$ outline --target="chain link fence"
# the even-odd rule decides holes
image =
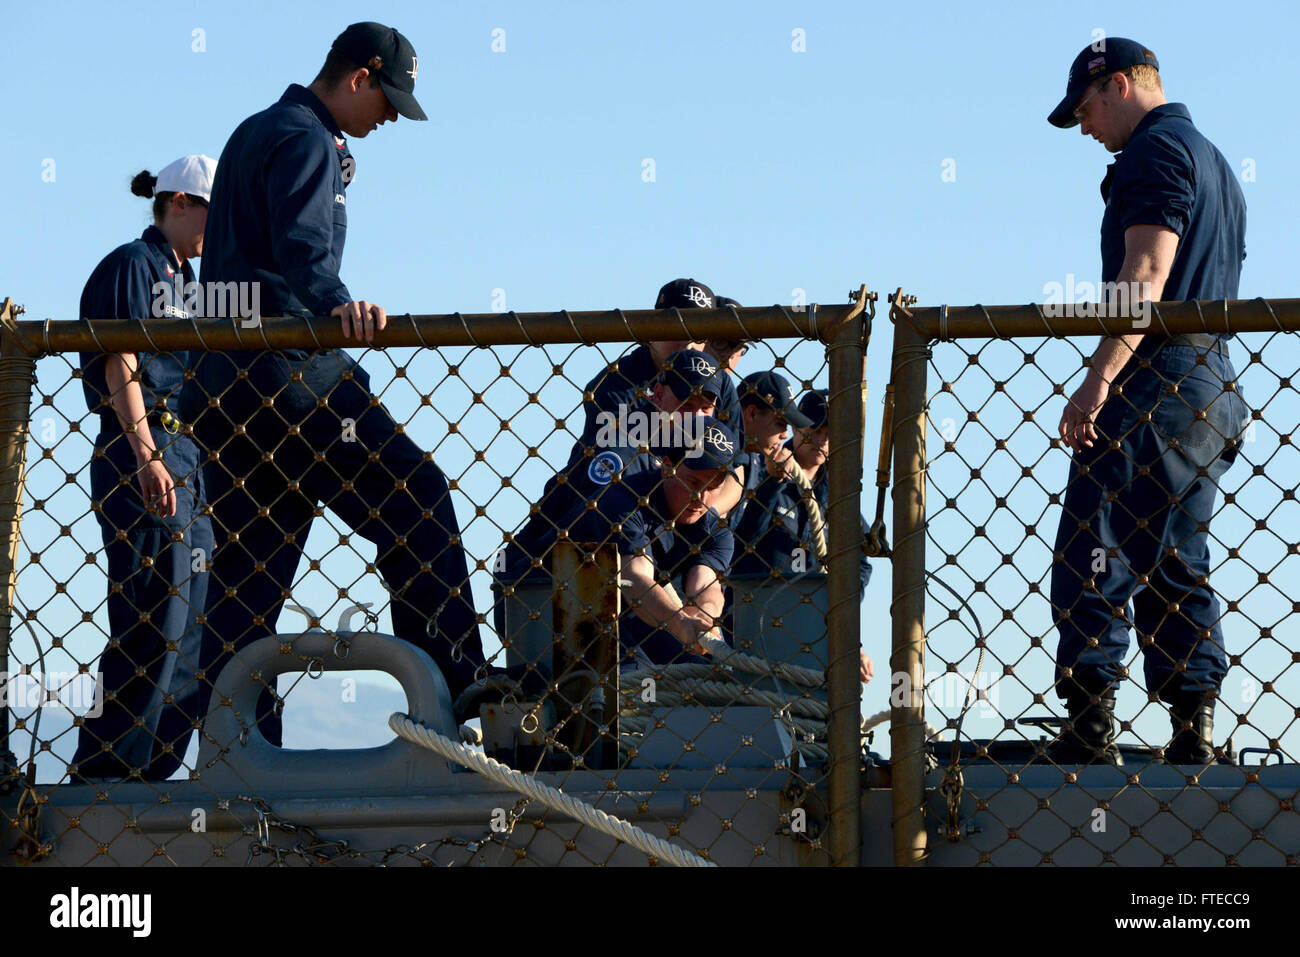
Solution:
[[[896,388],[894,605],[895,741],[893,756],[896,861],[941,864],[1295,865],[1300,858],[1298,684],[1295,626],[1296,522],[1297,316],[1294,300],[1169,305],[1153,308],[1149,326],[1119,317],[1045,316],[1044,307],[915,308],[901,295],[894,302]],[[1098,336],[1144,332],[1148,334],[1096,417],[1097,440],[1072,455],[1058,427],[1065,404],[1084,378]],[[1189,701],[1213,709],[1213,727],[1201,723]],[[1237,333],[1220,347],[1211,334]]]
[[[212,480],[192,515],[147,552],[111,524],[90,472],[105,465],[98,415],[86,412],[79,352],[343,348],[349,343],[330,325],[268,318],[255,330],[206,323],[6,323],[0,342],[0,414],[11,437],[1,454],[9,604],[0,625],[7,661],[4,808],[7,861],[44,864],[422,865],[848,864],[891,857],[896,864],[1295,864],[1300,854],[1292,588],[1296,396],[1291,344],[1300,319],[1295,301],[1183,304],[1155,309],[1153,329],[1164,335],[1237,334],[1225,347],[1236,373],[1213,381],[1209,362],[1157,369],[1160,401],[1187,414],[1156,450],[1126,440],[1153,425],[1137,385],[1110,398],[1131,419],[1106,425],[1096,453],[1168,499],[1143,508],[1072,465],[1056,424],[1091,354],[1084,336],[1132,332],[1122,319],[1046,317],[1041,307],[920,308],[897,292],[875,519],[862,493],[864,353],[875,301],[862,290],[853,306],[393,318],[386,347],[360,356],[368,379],[344,377],[318,394],[334,433],[309,433],[284,395],[259,392],[254,358],[239,359],[228,385],[202,397],[231,420],[230,435],[201,445]],[[690,659],[653,654],[633,636],[665,611],[636,580],[636,557],[669,561],[670,547],[626,547],[622,520],[659,508],[681,462],[644,459],[639,475],[610,464],[589,432],[598,383],[645,360],[644,343],[694,343],[735,358],[739,375],[775,369],[801,393],[826,389],[828,457],[808,484],[766,476],[708,537],[668,528],[695,565],[716,535],[733,535],[722,614],[665,569],[657,583],[713,624]],[[892,563],[889,759],[865,750],[858,659],[864,551]],[[168,600],[190,604],[173,578],[124,626],[109,617],[169,546],[179,567],[221,583],[173,638],[133,639]],[[1191,461],[1188,482],[1210,483],[1214,505],[1153,559],[1143,537],[1154,516],[1181,507],[1153,467]],[[1194,721],[1171,725],[1171,687],[1195,677],[1216,687],[1211,757],[1174,760]],[[125,691],[114,732],[78,755],[88,712],[114,704],[93,690]],[[1242,403],[1234,420],[1197,416],[1191,379]],[[1113,690],[1114,736],[1089,752],[1079,732]],[[1186,587],[1214,595],[1214,615],[1168,592],[1180,569],[1200,562]],[[1061,633],[1101,599],[1107,623],[1060,650]],[[1071,683],[1101,657],[1114,671],[1070,706]],[[121,774],[86,773],[84,754],[126,758]],[[95,682],[115,641],[130,668]],[[109,546],[125,543],[139,559],[114,574]],[[633,384],[628,402],[655,402],[653,374]],[[205,516],[214,523],[214,555],[190,534]],[[287,585],[268,592],[263,577],[288,557]],[[720,487],[695,486],[680,501],[714,503]],[[1098,542],[1060,536],[1063,513]],[[609,488],[634,493],[609,520]],[[184,415],[157,433],[187,435],[195,424]],[[1069,489],[1103,488],[1082,511]],[[1194,632],[1179,652],[1169,623]],[[527,574],[513,574],[510,547],[522,551]],[[473,627],[447,625],[457,602]],[[308,501],[296,514],[281,507],[288,494]],[[118,468],[106,487],[134,489]]]
[[[354,367],[332,321],[18,323],[6,308],[0,386],[9,439],[5,452],[8,602],[0,623],[7,662],[4,807],[8,861],[78,865],[209,864],[793,864],[855,861],[858,850],[860,489],[865,290],[851,306],[391,318],[384,347],[365,350]],[[704,488],[689,458],[660,450],[652,437],[620,437],[618,464],[589,432],[603,382],[628,385],[623,412],[674,412],[657,367],[673,349],[689,345],[715,367],[732,360],[738,374],[775,370],[801,395],[821,388],[832,426],[790,431],[787,451],[751,458],[747,491],[734,474]],[[94,356],[128,351],[187,367],[181,413],[147,420],[176,486],[175,515],[150,512],[109,403],[88,410],[85,389]],[[747,412],[699,389],[696,407],[677,410],[677,426],[711,413],[743,443]],[[269,389],[266,363],[330,348],[331,379],[316,381],[321,362],[305,361]],[[507,554],[531,522],[549,530],[526,551],[532,575],[508,575]],[[730,493],[739,499],[706,535],[693,533],[695,511]],[[709,619],[693,655],[681,659],[681,616]],[[716,596],[704,592],[697,566],[717,573]],[[650,525],[640,542],[623,528]],[[646,560],[654,583],[637,585]]]

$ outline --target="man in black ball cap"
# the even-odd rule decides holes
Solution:
[[[244,645],[274,632],[283,603],[290,591],[313,519],[325,506],[376,547],[375,565],[389,588],[394,633],[427,652],[441,668],[453,697],[472,682],[484,662],[464,551],[447,479],[371,393],[367,372],[342,349],[206,352],[196,375],[209,404],[196,414],[195,434],[210,453],[204,471],[217,542],[207,606],[210,680]],[[387,325],[385,309],[352,294],[339,275],[347,225],[346,191],[358,171],[344,135],[363,138],[386,121],[427,119],[414,94],[419,62],[412,44],[398,31],[380,23],[353,23],[337,37],[316,79],[307,87],[292,83],[277,103],[239,124],[222,153],[210,200],[201,279],[206,283],[256,283],[264,315],[337,316],[345,334],[363,346]],[[281,725],[268,688],[258,707],[258,723],[266,739],[278,745]],[[260,315],[236,319],[256,342]]]
[[[1060,637],[1056,665],[1057,690],[1065,700],[1071,724],[1052,749],[1058,763],[1122,762],[1113,741],[1115,690],[1127,670],[1130,621],[1141,634],[1147,688],[1169,706],[1174,733],[1165,754],[1171,762],[1203,765],[1214,760],[1212,718],[1216,697],[1227,667],[1219,604],[1209,586],[1208,536],[1219,480],[1234,460],[1247,411],[1237,390],[1226,337],[1208,334],[1166,336],[1152,328],[1150,302],[1236,298],[1244,252],[1245,202],[1233,168],[1193,124],[1185,105],[1166,102],[1157,59],[1150,49],[1134,40],[1107,37],[1082,50],[1071,65],[1066,93],[1047,119],[1058,128],[1078,127],[1117,156],[1102,182],[1101,258],[1107,315],[1130,318],[1129,332],[1101,339],[1083,381],[1067,401],[1058,429],[1064,445],[1073,451],[1051,574],[1051,603]]]

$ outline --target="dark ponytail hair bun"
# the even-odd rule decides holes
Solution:
[[[130,185],[131,191],[134,195],[145,198],[152,198],[155,185],[157,181],[157,177],[145,170],[137,174],[132,180]]]

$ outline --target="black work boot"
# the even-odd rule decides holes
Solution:
[[[1194,693],[1171,696],[1168,700],[1173,736],[1165,751],[1166,763],[1193,765],[1203,767],[1216,761],[1213,745],[1213,716],[1216,697]]]
[[[1067,692],[1066,703],[1069,721],[1049,750],[1049,755],[1055,763],[1085,765],[1104,762],[1118,767],[1123,765],[1122,757],[1115,743],[1114,712],[1117,691],[1112,687],[1094,695],[1073,684]]]

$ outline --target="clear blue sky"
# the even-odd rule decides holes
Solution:
[[[349,232],[343,275],[353,292],[397,312],[488,312],[497,288],[518,311],[649,307],[662,281],[690,274],[748,305],[790,301],[795,288],[814,301],[837,302],[862,281],[883,292],[901,284],[926,303],[1040,302],[1046,282],[1097,277],[1100,180],[1109,157],[1097,143],[1046,124],[1073,57],[1100,30],[1139,39],[1157,51],[1169,99],[1187,103],[1196,122],[1238,169],[1253,167],[1243,296],[1297,296],[1292,260],[1300,194],[1293,168],[1300,137],[1289,116],[1296,87],[1294,6],[1280,3],[1017,4],[695,3],[179,3],[15,5],[4,14],[8,68],[0,74],[6,147],[0,154],[0,293],[28,306],[28,318],[72,318],[86,277],[100,257],[147,225],[147,203],[128,194],[130,176],[194,151],[217,157],[235,124],[277,99],[289,81],[309,82],[335,35],[351,21],[376,18],[406,32],[420,56],[418,95],[432,121],[396,123],[351,144],[359,169],[349,189]],[[468,466],[471,445],[446,441],[439,414],[455,420],[464,388],[449,383],[413,429],[454,475]],[[477,557],[486,557],[522,516],[523,499],[498,498],[468,534]],[[881,562],[863,613],[869,649],[885,671],[889,569]],[[868,365],[874,401],[888,376],[887,326],[881,323]],[[98,541],[83,498],[65,506],[81,540]],[[1052,490],[1064,482],[1064,456],[1043,457],[1038,482]],[[60,446],[59,463],[73,470],[90,453],[83,439]],[[51,392],[68,377],[60,360],[44,360],[40,387]],[[499,471],[516,471],[522,444],[493,445]],[[803,346],[799,373],[824,385],[820,355]],[[587,349],[575,358],[571,378],[580,385],[601,361]],[[575,387],[554,381],[547,389],[567,414],[578,403]],[[494,439],[490,417],[468,417],[469,443]],[[422,356],[422,389],[443,377],[446,362]],[[374,354],[364,360],[381,387],[390,377],[390,359]],[[74,390],[63,391],[56,408],[74,419],[84,411]],[[886,706],[884,680],[868,690],[865,711]],[[520,474],[525,490],[539,489],[545,471],[537,464]],[[414,394],[396,387],[386,399],[409,414]],[[480,355],[466,365],[490,382],[495,363]],[[868,427],[872,450],[878,435],[879,405],[872,401]],[[1006,658],[1015,660],[1025,637],[1006,634]],[[1077,370],[1077,355],[1057,352],[1063,376]],[[1040,660],[1027,684],[1042,687],[1046,668]],[[497,28],[505,30],[505,53],[491,51]],[[645,159],[654,160],[655,182],[642,181]],[[78,578],[88,599],[103,582]],[[807,52],[793,52],[795,30],[803,31]],[[33,468],[33,484],[62,479]],[[545,378],[533,356],[520,369]],[[1043,491],[1025,510],[1047,510]],[[568,443],[557,437],[548,452],[561,456]],[[82,639],[92,655],[103,636]]]

